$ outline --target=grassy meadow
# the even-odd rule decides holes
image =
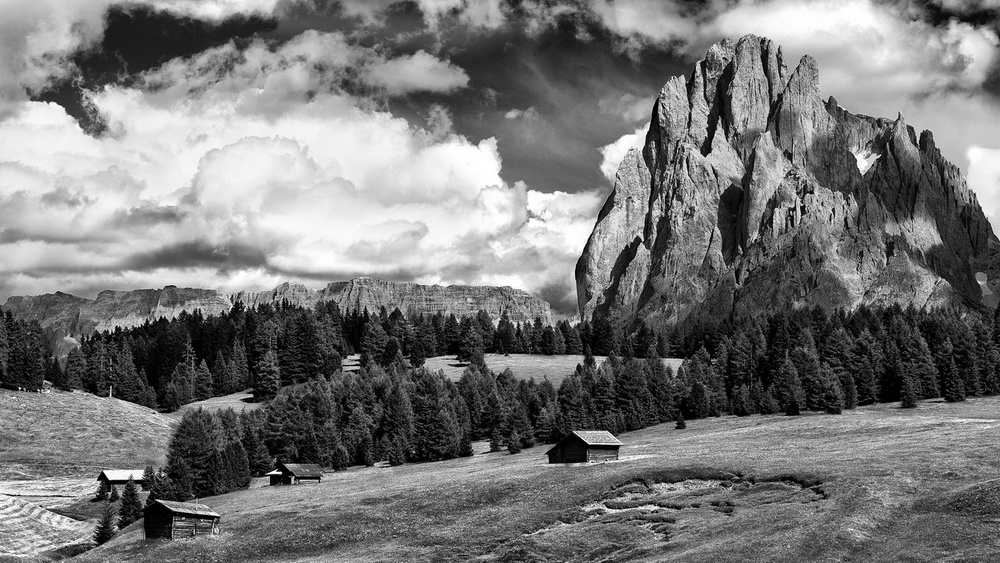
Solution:
[[[932,402],[907,411],[890,404],[865,407],[839,415],[727,417],[690,421],[685,431],[662,425],[623,435],[623,460],[599,465],[551,466],[544,462],[545,445],[518,454],[488,453],[445,462],[366,468],[327,474],[322,484],[247,490],[201,500],[223,515],[221,536],[168,542],[141,540],[141,530],[133,526],[107,545],[78,557],[79,562],[180,561],[674,561],[697,562],[740,561],[810,562],[833,561],[999,561],[1000,483],[996,464],[1000,458],[1000,398],[983,398],[955,404]]]
[[[583,356],[571,355],[556,355],[552,356],[531,354],[512,354],[508,355],[486,354],[485,360],[488,367],[497,373],[509,368],[518,379],[533,379],[538,382],[548,379],[557,389],[563,380],[574,372],[577,365],[583,362]],[[425,363],[426,367],[434,371],[441,370],[451,381],[458,381],[468,364],[457,361],[454,355],[428,358]],[[662,360],[675,371],[683,363],[681,359],[670,358]],[[595,356],[598,366],[606,360],[605,356]]]

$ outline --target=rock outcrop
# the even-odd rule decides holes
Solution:
[[[918,134],[902,120],[855,115],[820,96],[818,67],[808,54],[789,72],[779,47],[767,39],[747,35],[735,43],[727,40],[713,46],[687,79],[677,76],[666,83],[656,101],[644,147],[629,153],[621,164],[613,190],[576,267],[579,310],[584,319],[599,311],[629,325],[642,320],[666,326],[688,319],[726,319],[793,307],[813,306],[853,308],[861,304],[911,303],[918,307],[943,305],[982,306],[982,291],[975,274],[984,272],[994,294],[1000,281],[1000,243],[958,169],[942,157],[929,131]]]
[[[374,313],[384,306],[390,311],[396,307],[405,312],[435,313],[441,311],[459,316],[474,315],[481,309],[488,311],[496,323],[505,311],[513,323],[533,322],[537,316],[546,324],[553,324],[553,316],[548,303],[523,291],[507,287],[477,286],[444,286],[386,281],[364,277],[344,282],[335,282],[318,291],[299,284],[284,283],[272,290],[263,292],[242,292],[228,296],[215,290],[168,287],[158,290],[102,291],[94,301],[60,292],[36,296],[10,297],[2,308],[19,318],[39,321],[59,354],[64,354],[77,345],[77,337],[116,328],[130,328],[161,318],[174,319],[183,311],[192,312],[199,309],[206,316],[228,312],[237,301],[251,307],[261,304],[279,304],[283,302],[312,308],[317,302],[336,301],[344,311],[367,309]]]
[[[383,306],[390,310],[398,308],[405,313],[435,313],[439,311],[459,317],[474,315],[480,310],[486,310],[496,322],[505,311],[513,323],[533,322],[536,317],[546,324],[553,324],[552,312],[548,303],[523,291],[507,287],[453,285],[449,286],[425,285],[408,282],[394,282],[365,277],[361,277],[347,281],[331,283],[319,290],[314,290],[300,284],[284,283],[270,291],[253,293],[241,292],[231,296],[233,302],[241,302],[250,307],[263,303],[277,304],[286,301],[291,304],[311,307],[320,302],[336,302],[343,311],[362,310],[367,309],[371,312],[376,312]]]

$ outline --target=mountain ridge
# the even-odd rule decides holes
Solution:
[[[168,285],[161,289],[107,290],[101,292],[92,300],[61,292],[32,296],[11,296],[1,308],[22,319],[40,321],[60,355],[77,345],[76,339],[82,336],[117,328],[129,328],[162,318],[172,319],[184,312],[199,310],[205,315],[216,315],[228,312],[236,302],[251,307],[261,304],[279,304],[283,302],[310,308],[322,301],[336,301],[344,312],[365,309],[375,313],[383,306],[390,310],[397,307],[406,312],[470,315],[484,308],[497,322],[503,312],[507,312],[512,322],[531,322],[539,316],[545,324],[553,324],[553,314],[547,302],[524,291],[506,286],[423,285],[410,282],[394,282],[361,276],[348,281],[332,282],[320,289],[312,289],[302,284],[285,282],[271,290],[258,292],[239,292],[227,295],[213,289],[184,288]]]
[[[975,274],[986,273],[988,288],[997,293],[1000,243],[957,167],[943,158],[928,130],[919,135],[902,119],[875,118],[848,112],[833,98],[820,98],[818,63],[806,54],[790,72],[779,47],[766,38],[748,35],[735,42],[727,40],[712,46],[688,76],[670,78],[656,99],[643,148],[630,150],[620,165],[616,181],[576,267],[578,304],[581,317],[604,314],[627,326],[643,321],[667,326],[686,321],[750,316],[778,308],[814,306],[852,309],[862,304],[982,307],[982,293]]]

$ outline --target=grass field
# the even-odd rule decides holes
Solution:
[[[167,444],[174,421],[152,409],[111,398],[104,398],[81,392],[65,392],[37,393],[0,390],[0,481],[55,476],[76,476],[93,473],[93,478],[101,468],[143,467],[150,463],[158,465],[163,463]]]
[[[884,404],[833,415],[727,417],[689,422],[686,431],[663,425],[623,435],[623,461],[596,465],[552,466],[545,463],[543,446],[514,455],[494,453],[437,463],[355,469],[327,475],[322,484],[241,491],[203,501],[223,515],[221,536],[171,542],[144,542],[140,530],[129,530],[105,546],[79,557],[80,562],[154,561],[586,561],[785,562],[870,561],[916,562],[1000,560],[1000,481],[997,470],[1000,453],[1000,398],[987,398],[958,404],[926,403],[911,411]]]
[[[498,373],[508,368],[520,379],[534,379],[537,383],[547,379],[557,388],[565,378],[573,373],[577,365],[583,362],[583,356],[567,355],[558,355],[554,356],[527,354],[512,354],[508,355],[486,354],[485,359],[488,368]],[[453,355],[430,358],[426,360],[425,366],[433,371],[442,370],[451,381],[459,380],[468,364],[458,362]],[[676,371],[682,361],[682,359],[664,359],[664,363]],[[607,359],[602,356],[595,356],[598,366]]]

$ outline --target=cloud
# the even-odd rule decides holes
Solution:
[[[968,158],[970,162],[968,173],[968,184],[976,193],[986,215],[995,231],[1000,227],[1000,148],[986,148],[975,146],[968,149]]]
[[[534,107],[529,107],[524,110],[514,108],[508,111],[504,114],[504,118],[508,120],[514,120],[523,119],[529,121],[540,119],[540,114],[536,111]]]
[[[416,53],[376,63],[370,66],[368,80],[371,84],[383,87],[391,95],[400,95],[419,91],[446,93],[468,86],[469,78],[465,71],[447,61],[443,61],[420,49]]]
[[[628,150],[635,148],[641,148],[644,144],[648,125],[642,125],[632,133],[624,135],[614,142],[604,146],[599,149],[602,156],[601,171],[611,184],[614,184],[618,169]]]
[[[370,91],[367,71],[395,60],[347,43],[342,35],[308,32],[276,48],[256,40],[241,48],[232,43],[187,59],[177,59],[137,77],[132,85],[107,86],[89,98],[109,126],[109,135],[89,137],[58,104],[21,102],[15,115],[0,124],[0,222],[6,229],[0,239],[0,291],[6,295],[60,290],[89,295],[102,288],[155,287],[171,284],[236,290],[268,288],[285,279],[330,280],[361,273],[431,283],[506,284],[536,292],[552,286],[570,288],[571,269],[590,231],[600,198],[595,194],[538,193],[522,183],[507,184],[500,176],[502,165],[495,138],[474,142],[453,132],[448,109],[432,105],[426,129],[390,114]]]

